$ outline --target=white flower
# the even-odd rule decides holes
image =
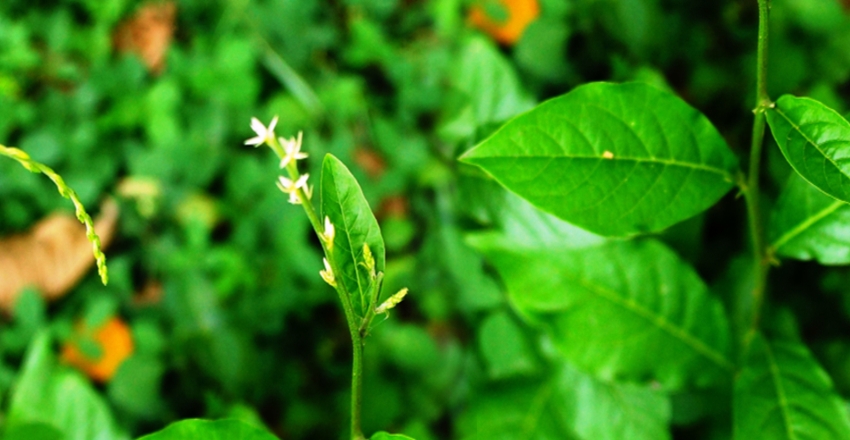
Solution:
[[[325,217],[324,228],[322,238],[329,250],[333,249],[333,243],[335,235],[335,229],[328,216]]]
[[[268,143],[274,140],[274,129],[278,121],[278,117],[276,115],[272,120],[267,129],[255,116],[251,120],[251,127],[257,135],[256,136],[245,141],[244,144],[249,145],[258,146],[264,143]]]
[[[280,168],[285,168],[290,162],[294,162],[301,159],[307,158],[308,154],[300,151],[302,144],[302,138],[303,132],[299,132],[297,138],[285,139],[279,136],[278,140],[284,150],[285,154],[280,163]]]
[[[283,176],[279,176],[279,180],[276,183],[279,189],[283,192],[289,194],[289,202],[293,204],[300,204],[301,201],[298,195],[298,189],[302,187],[309,201],[312,195],[312,188],[306,184],[309,174],[302,174],[295,182]]]
[[[333,271],[327,259],[323,257],[323,261],[325,268],[319,272],[323,280],[333,287],[336,287],[337,285]]]

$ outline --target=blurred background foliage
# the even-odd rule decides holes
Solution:
[[[110,196],[121,208],[108,254],[111,283],[103,288],[93,270],[60,298],[49,302],[34,288],[15,293],[0,323],[0,389],[6,438],[121,439],[157,430],[175,419],[235,417],[268,427],[282,439],[340,438],[347,425],[351,343],[335,294],[320,280],[321,252],[304,215],[274,187],[278,165],[270,151],[245,147],[250,117],[280,117],[277,134],[288,137],[303,129],[310,174],[318,177],[321,155],[332,152],[353,168],[381,224],[389,248],[385,292],[408,286],[411,294],[367,341],[364,431],[393,430],[421,439],[472,438],[497,426],[505,438],[518,438],[505,426],[522,422],[545,388],[559,400],[538,409],[543,424],[569,426],[576,438],[600,438],[593,423],[606,423],[604,387],[560,360],[507,303],[499,279],[470,244],[470,232],[518,246],[564,227],[532,210],[454,159],[512,116],[587,81],[646,81],[672,90],[708,116],[739,153],[748,143],[755,70],[757,1],[625,0],[192,0],[139,3],[131,0],[3,0],[0,4],[0,143],[17,146],[61,173],[93,212]],[[850,6],[837,0],[774,0],[770,64],[770,92],[809,94],[844,113],[850,74]],[[848,325],[847,269],[788,262],[773,282],[793,286],[818,302],[780,296],[775,313],[794,307],[797,319],[775,320],[797,326],[845,393],[850,393],[850,345],[840,331]],[[689,260],[724,299],[734,297],[730,278],[747,265],[728,263],[746,252],[741,204],[731,194],[713,211],[666,232],[662,238]],[[0,161],[0,236],[22,236],[51,213],[71,209],[46,182],[10,161]],[[663,400],[644,387],[626,396],[658,410],[655,418],[672,425],[675,438],[722,438],[729,433],[729,415],[712,413],[714,394],[690,393]],[[787,180],[788,169],[776,148],[770,148],[768,198]],[[104,361],[116,350],[130,357],[99,373],[71,359],[69,344],[81,356]],[[13,272],[33,270],[22,263],[0,268],[0,286]],[[595,238],[570,229],[571,240],[592,242]],[[578,405],[593,401],[595,412]]]

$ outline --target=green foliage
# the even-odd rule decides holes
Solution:
[[[7,428],[11,437],[23,438],[30,435],[50,438],[58,433],[66,440],[79,440],[90,439],[99,440],[130,439],[117,426],[108,405],[83,377],[78,374],[58,365],[51,351],[51,337],[46,333],[42,332],[35,337],[27,353],[18,379],[13,389],[8,412]]]
[[[384,432],[380,432],[373,435],[369,440],[413,440],[412,438],[404,435],[398,434],[391,434]]]
[[[779,341],[769,342],[758,335],[751,347],[743,368],[735,381],[734,404],[734,439],[760,438],[781,439],[815,438],[820,439],[841,439],[850,437],[850,426],[845,405],[834,392],[831,380],[812,357],[805,346],[795,341]]]
[[[846,227],[850,219],[850,205],[826,195],[795,173],[791,175],[778,200],[771,217],[769,227],[769,237],[771,246],[779,255],[802,260],[816,260],[822,264],[834,265],[850,263],[850,236]]]
[[[850,16],[840,0],[771,0],[766,85],[757,80],[759,0],[708,3],[679,0],[540,0],[540,13],[515,45],[498,44],[467,17],[475,3],[498,17],[510,13],[496,1],[305,0],[179,1],[163,69],[153,73],[136,56],[115,47],[120,27],[146,4],[122,0],[4,0],[0,2],[0,140],[60,174],[88,209],[112,196],[122,210],[110,250],[110,285],[104,288],[90,272],[62,299],[50,301],[28,288],[0,320],[0,436],[6,440],[119,439],[187,434],[174,429],[233,430],[295,440],[347,438],[351,411],[351,332],[338,298],[320,276],[324,243],[313,234],[333,214],[338,257],[361,319],[370,312],[362,287],[366,242],[383,277],[383,300],[406,286],[411,293],[385,317],[379,314],[364,331],[362,430],[373,438],[458,439],[680,439],[845,437],[850,379],[848,236],[843,165],[850,62]],[[80,320],[95,321],[104,314],[121,317],[132,328],[134,351],[108,383],[95,385],[55,356]],[[11,161],[0,160],[0,238],[23,233],[56,210],[70,209],[48,182]],[[282,171],[273,152],[243,146],[252,115],[267,123],[277,114],[280,137],[305,132],[300,173],[310,173],[318,225],[274,186]],[[761,154],[750,155],[754,108],[772,130]],[[0,250],[0,283],[19,272]],[[88,339],[84,351],[103,352]]]
[[[615,242],[597,247],[568,251],[557,248],[536,250],[532,252],[484,247],[480,249],[493,263],[506,283],[512,304],[532,322],[543,326],[559,350],[576,365],[605,380],[657,380],[670,390],[690,384],[706,386],[728,378],[733,369],[730,353],[729,327],[721,304],[708,294],[707,288],[695,273],[666,247],[654,241]],[[608,347],[600,351],[594,347]],[[651,350],[654,356],[645,356]]]
[[[198,439],[221,440],[275,440],[276,437],[263,430],[237,420],[223,420],[213,421],[189,419],[174,423],[160,432],[142,437],[138,440],[191,440]]]
[[[642,386],[602,382],[581,373],[568,365],[563,365],[559,370],[553,371],[545,381],[496,385],[474,397],[470,408],[460,420],[460,438],[468,440],[477,439],[596,439],[616,439],[626,437],[640,439],[665,439],[670,437],[666,429],[670,415],[670,403],[663,393]]]
[[[323,219],[327,215],[335,229],[335,240],[331,253],[335,262],[342,269],[342,273],[336,274],[337,282],[341,283],[350,295],[356,315],[361,318],[367,314],[369,308],[378,306],[371,303],[373,293],[380,287],[375,284],[373,273],[383,273],[385,269],[385,247],[379,226],[357,181],[345,165],[338,159],[331,155],[326,155],[323,161],[321,183],[321,210]],[[374,261],[372,269],[368,268],[364,253],[364,245],[368,247]]]
[[[794,169],[798,173],[807,181],[825,193],[839,200],[850,202],[850,192],[845,189],[850,180],[850,169],[847,165],[847,146],[850,139],[850,124],[841,115],[819,102],[810,98],[799,98],[784,94],[776,103],[774,108],[769,110],[767,114],[772,133],[783,154]]]
[[[563,96],[552,100],[513,120],[477,147],[463,156],[462,160],[480,166],[506,187],[540,208],[576,225],[603,235],[624,236],[661,230],[707,209],[732,187],[738,162],[720,135],[706,118],[676,97],[647,85],[637,83],[620,85],[595,83],[582,86]]]

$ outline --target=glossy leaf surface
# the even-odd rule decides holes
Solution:
[[[186,419],[172,424],[159,432],[141,437],[139,440],[195,440],[199,439],[210,440],[277,440],[277,437],[264,430],[237,420],[224,420],[212,421],[196,419]]]
[[[727,318],[719,301],[712,296],[694,271],[663,245],[654,241],[614,242],[595,247],[576,250],[553,249],[533,252],[508,249],[481,249],[495,266],[508,288],[510,299],[518,310],[530,320],[543,326],[563,353],[580,368],[606,380],[622,379],[643,381],[655,378],[670,390],[690,384],[707,385],[730,377],[732,366],[729,357],[729,328]]]
[[[481,167],[503,185],[541,209],[588,230],[605,236],[625,236],[661,230],[701,212],[712,205],[732,187],[738,162],[722,137],[703,115],[673,95],[648,85],[637,83],[618,84],[592,83],[577,88],[568,94],[551,100],[512,120],[489,138],[464,155],[461,160]]]
[[[564,363],[549,379],[542,382],[524,382],[492,387],[486,392],[474,398],[468,410],[459,419],[460,438],[466,440],[513,440],[517,439],[546,440],[578,439],[583,440],[617,440],[625,438],[639,440],[661,440],[670,438],[668,427],[670,416],[670,401],[663,393],[638,385],[600,382]]]
[[[335,274],[337,281],[343,283],[346,289],[351,295],[355,313],[365,315],[371,289],[371,281],[369,271],[361,264],[364,262],[363,245],[368,244],[375,259],[377,272],[383,272],[385,267],[385,247],[378,223],[357,181],[345,165],[337,158],[329,154],[323,160],[321,187],[321,206],[322,218],[327,216],[334,225],[335,233],[333,252],[334,259],[341,268],[342,273]]]
[[[742,440],[758,438],[771,439],[820,440],[845,439],[850,438],[850,425],[845,405],[834,390],[831,380],[803,345],[798,342],[768,342],[757,336],[752,343],[746,364],[736,380],[734,395],[734,438]]]
[[[767,111],[767,119],[776,142],[787,160],[797,173],[810,183],[828,195],[850,203],[850,124],[838,113],[814,99],[784,95],[775,103],[775,107]]]
[[[823,264],[850,264],[850,205],[826,195],[796,174],[792,174],[781,194],[772,214],[769,225],[769,237],[772,247],[779,255],[802,260],[815,260]]]

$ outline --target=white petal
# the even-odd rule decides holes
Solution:
[[[254,132],[259,136],[257,137],[265,138],[266,130],[265,126],[262,124],[260,120],[255,117],[252,117],[251,122],[251,127]]]
[[[272,133],[278,121],[278,117],[276,114],[272,120],[267,130],[268,133]]]

